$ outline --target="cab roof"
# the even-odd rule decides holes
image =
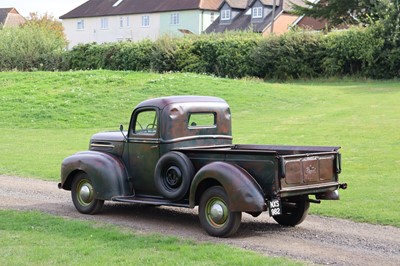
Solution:
[[[168,97],[163,97],[146,100],[138,104],[136,108],[149,107],[156,107],[160,109],[164,109],[167,105],[179,103],[191,103],[206,102],[223,103],[227,104],[225,100],[222,99],[217,97],[205,96],[170,96]]]

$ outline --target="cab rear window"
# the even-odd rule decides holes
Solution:
[[[191,113],[189,116],[189,125],[188,123],[189,129],[198,128],[202,128],[215,127],[216,125],[216,114],[214,113]]]

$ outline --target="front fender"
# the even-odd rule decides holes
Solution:
[[[229,204],[231,211],[258,212],[266,211],[266,205],[263,192],[259,185],[249,173],[239,166],[223,162],[213,162],[202,167],[195,176],[191,185],[190,191],[189,202],[191,207],[194,207],[196,203],[196,194],[199,187],[206,182],[210,182],[215,185],[215,181],[222,185],[227,193],[229,200]]]
[[[63,160],[61,168],[61,182],[58,187],[67,190],[71,190],[72,180],[76,172],[82,171],[88,174],[92,181],[94,190],[96,191],[96,198],[99,199],[108,200],[115,196],[126,196],[132,194],[132,190],[129,182],[129,178],[125,166],[121,160],[117,157],[106,153],[93,151],[87,151],[83,152],[80,152],[68,157]]]

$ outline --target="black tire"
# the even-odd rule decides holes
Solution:
[[[195,173],[193,165],[189,158],[185,154],[178,152],[169,152],[161,157],[158,162],[155,169],[155,173],[154,177],[155,185],[160,194],[166,198],[174,201],[178,201],[182,199],[187,193],[194,175]]]
[[[100,200],[95,198],[95,192],[90,178],[87,174],[82,172],[76,175],[73,180],[71,190],[71,194],[73,203],[75,207],[80,213],[87,214],[94,214],[100,211],[104,204],[104,200]]]
[[[200,222],[202,226],[209,235],[219,237],[228,237],[236,233],[241,224],[241,220],[242,212],[231,212],[228,203],[228,197],[223,187],[219,186],[215,186],[206,190],[201,197],[200,201],[199,210],[199,216]]]
[[[305,197],[298,197],[290,199],[291,198],[284,200],[286,201],[282,201],[282,212],[283,214],[278,216],[274,216],[273,219],[281,225],[286,226],[295,226],[303,222],[306,217],[308,213],[309,205],[309,201],[308,196],[303,196]]]

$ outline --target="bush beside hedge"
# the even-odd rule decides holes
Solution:
[[[267,79],[277,79],[281,80],[303,78],[319,77],[322,73],[321,68],[325,48],[324,41],[324,37],[321,33],[299,31],[281,36],[273,36],[262,41],[258,47],[252,52],[252,61],[256,67],[255,68],[254,76]]]
[[[140,42],[124,42],[101,44],[92,43],[75,46],[72,50],[60,52],[59,45],[55,46],[42,37],[38,41],[34,41],[32,37],[27,37],[28,33],[22,33],[17,41],[12,41],[11,34],[4,30],[0,31],[0,55],[2,59],[0,66],[0,70],[8,70],[12,69],[25,70],[41,69],[46,70],[76,70],[99,69],[166,72],[173,71],[205,73],[223,77],[238,78],[249,76],[267,79],[277,79],[282,80],[327,77],[357,76],[371,78],[398,78],[400,73],[400,48],[397,43],[390,38],[391,32],[386,30],[382,25],[377,24],[368,28],[352,28],[348,30],[333,32],[326,35],[317,32],[299,31],[293,31],[280,36],[271,36],[263,39],[260,34],[248,33],[230,33],[195,36],[177,39],[164,37],[156,41],[145,40]],[[35,32],[35,36],[46,36],[39,34]],[[39,43],[46,44],[42,48]],[[25,38],[29,41],[20,40]]]
[[[28,27],[14,28],[8,28],[0,29],[0,71],[13,70],[15,69],[23,71],[32,70],[54,70],[66,67],[63,64],[64,48],[66,44],[64,39],[55,32],[48,29],[33,25]]]

